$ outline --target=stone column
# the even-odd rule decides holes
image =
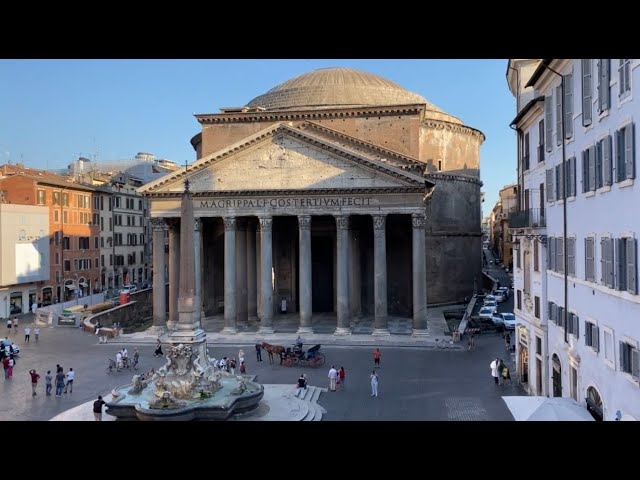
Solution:
[[[349,257],[348,253],[349,235],[349,215],[336,215],[336,220],[337,254],[336,263],[337,273],[336,277],[337,291],[337,327],[334,334],[339,335],[346,335],[351,334],[349,314]]]
[[[202,223],[200,218],[194,218],[194,249],[195,279],[195,295],[199,300],[200,304],[196,306],[202,317]]]
[[[261,245],[262,241],[261,236],[260,225],[258,221],[256,231],[256,288],[257,310],[257,315],[259,322],[262,317],[262,306],[261,283],[261,264],[262,266],[261,257]]]
[[[224,326],[222,333],[237,333],[236,322],[236,230],[237,222],[235,217],[226,217],[223,219],[225,232],[224,245]]]
[[[311,247],[311,216],[307,215],[298,215],[299,233],[299,303],[300,309],[299,313],[300,319],[300,325],[297,333],[313,333],[312,324],[312,270]]]
[[[248,320],[254,320],[257,318],[257,303],[256,280],[256,237],[255,224],[251,220],[247,226],[246,246],[247,268],[247,292],[248,314]]]
[[[159,333],[166,328],[167,318],[166,290],[165,271],[165,233],[167,226],[163,218],[153,218],[150,220],[153,233],[153,310],[153,326]]]
[[[261,262],[260,275],[261,315],[261,324],[258,332],[263,334],[274,333],[273,326],[273,293],[272,272],[273,268],[272,249],[272,227],[273,221],[272,217],[259,217],[261,237],[260,244],[260,258]]]
[[[424,214],[412,214],[412,246],[413,268],[413,335],[417,336],[428,335],[427,314],[426,270],[425,247],[425,226],[426,220]]]
[[[375,304],[374,325],[373,335],[389,335],[388,324],[387,293],[387,273],[386,250],[386,215],[372,215],[373,222],[374,244],[374,300]]]
[[[236,292],[237,312],[236,319],[237,323],[246,325],[248,320],[247,299],[248,292],[247,291],[247,227],[244,219],[237,222],[236,239],[236,275]]]
[[[178,321],[178,299],[180,278],[179,274],[180,270],[180,233],[178,219],[173,219],[169,225],[169,314],[169,319],[166,326],[170,330],[174,329]]]

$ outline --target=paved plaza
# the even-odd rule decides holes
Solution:
[[[496,387],[490,375],[489,364],[495,356],[503,356],[513,372],[513,360],[506,350],[499,334],[477,336],[477,349],[470,353],[466,349],[442,350],[431,347],[412,347],[382,346],[379,398],[371,398],[369,379],[373,364],[372,348],[368,346],[322,346],[328,362],[317,370],[307,367],[289,367],[269,364],[267,355],[263,352],[263,362],[257,362],[253,345],[210,345],[210,354],[216,357],[237,356],[240,347],[245,351],[249,373],[257,375],[260,383],[293,385],[301,372],[306,372],[310,385],[327,387],[327,372],[331,365],[344,366],[348,375],[344,391],[323,393],[317,402],[328,410],[322,420],[513,420],[500,396],[505,395],[521,395],[521,391],[515,386]],[[121,343],[98,344],[96,336],[72,328],[42,328],[39,343],[24,344],[22,334],[16,339],[22,350],[11,380],[2,379],[0,390],[0,420],[47,420],[64,411],[109,393],[112,388],[129,382],[133,373],[126,372],[106,373],[107,359],[113,358]],[[57,362],[67,370],[72,367],[76,373],[74,392],[60,398],[44,396],[44,374],[48,368],[54,372]],[[138,345],[141,355],[141,371],[162,366],[163,359],[153,357],[153,344],[146,343]],[[42,376],[37,395],[32,397],[28,371],[35,367]],[[136,344],[126,343],[131,356]]]

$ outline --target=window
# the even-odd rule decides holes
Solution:
[[[140,263],[143,264],[144,262],[144,255],[142,251],[140,253]]]
[[[567,247],[566,252],[567,256],[568,266],[567,274],[575,277],[575,239],[576,238],[572,237],[567,239]]]
[[[614,352],[613,333],[605,328],[604,330],[604,351],[605,359],[613,363],[614,359]]]
[[[54,210],[54,221],[55,223],[59,223],[59,212],[58,210]]]
[[[576,158],[572,157],[567,160],[567,176],[565,190],[567,193],[567,197],[574,197],[576,194]]]
[[[524,134],[523,144],[522,161],[522,163],[523,171],[527,171],[529,168],[529,163],[530,143],[530,139],[529,134],[528,132]]]
[[[564,238],[556,238],[556,272],[560,273],[564,273],[564,257],[565,253],[564,248]]]
[[[555,251],[555,240],[557,240],[553,237],[549,237],[548,240],[548,247],[547,264],[547,268],[548,270],[555,271],[556,258]]]
[[[634,124],[632,123],[615,132],[616,156],[616,181],[620,182],[626,179],[630,179],[635,177],[635,159]]]
[[[104,257],[104,255],[101,255],[100,258],[100,266],[103,267],[105,266]]]
[[[614,246],[614,263],[613,268],[615,284],[615,289],[622,291],[627,291],[633,294],[637,294],[637,289],[636,244],[636,240],[632,238],[620,238],[618,239],[612,239]]]
[[[564,307],[556,305],[556,313],[555,320],[556,318],[556,323],[559,327],[563,328],[565,324],[565,311]]]
[[[640,376],[640,365],[639,358],[640,360],[638,349],[631,345],[625,342],[619,342],[620,352],[620,367],[623,372],[631,374],[633,378],[638,379]]]
[[[516,268],[521,268],[521,254],[520,249],[517,249],[513,251],[513,253],[516,258]]]
[[[78,259],[74,259],[73,262],[74,266],[74,270],[77,271],[79,270],[79,261]]]
[[[69,194],[67,193],[63,193],[62,196],[62,205],[65,206],[69,206]]]
[[[100,218],[99,213],[94,213],[93,216],[92,224],[98,226],[96,225],[100,225]]]
[[[94,210],[99,210],[100,208],[100,198],[102,197],[95,196],[93,197],[94,201]]]
[[[37,201],[38,205],[45,205],[45,190],[39,189],[37,191]]]
[[[560,84],[556,88],[556,100],[555,104],[556,108],[556,145],[560,146],[562,142],[562,119],[563,121],[562,112],[562,88]]]
[[[100,247],[103,248],[104,248],[104,237],[100,237]]]
[[[112,266],[113,266],[113,254],[110,254],[109,257],[109,265]]]
[[[631,84],[630,65],[631,59],[619,59],[618,73],[619,75],[619,97],[622,98],[627,96],[631,91]]]
[[[584,335],[585,341],[585,345],[593,348],[597,353],[599,350],[599,330],[598,326],[590,322],[585,321],[585,330]]]
[[[71,264],[70,260],[65,260],[64,263],[64,271],[70,271],[71,269]]]
[[[534,240],[533,245],[533,249],[534,271],[537,272],[539,271],[539,244],[538,240]]]
[[[583,126],[589,126],[592,122],[592,59],[582,59],[582,122]]]
[[[601,113],[609,109],[610,105],[610,59],[598,59],[598,113]]]
[[[97,249],[99,248],[99,239],[96,235],[96,237],[94,237],[94,248]]]
[[[59,265],[60,261],[60,257],[58,252],[56,252],[55,255],[55,265]]]
[[[68,213],[67,211],[63,211],[63,223],[66,224],[68,223]]]
[[[536,296],[534,298],[534,315],[536,318],[540,319],[540,297]]]
[[[554,194],[555,191],[554,186],[554,170],[555,169],[551,168],[546,170],[546,179],[547,189],[546,187],[547,195],[547,201],[552,203],[555,199]]]
[[[611,288],[614,288],[614,271],[613,267],[614,253],[614,243],[612,238],[608,237],[601,238],[601,268],[602,276],[601,280],[603,284]]]
[[[569,312],[567,314],[567,333],[579,338],[579,317],[575,313]]]
[[[541,337],[537,337],[536,335],[536,352],[538,355],[542,355],[542,341]]]
[[[585,239],[585,280],[590,281],[595,281],[595,237],[589,237]]]
[[[597,142],[595,146],[595,189],[601,188],[606,185],[611,185],[612,177],[612,149],[611,136],[608,136]]]
[[[53,205],[60,205],[60,192],[53,192]]]
[[[538,127],[538,145],[537,149],[538,155],[538,161],[539,163],[545,160],[545,145],[544,138],[545,134],[544,119],[539,122]]]
[[[556,200],[561,200],[565,198],[564,183],[564,176],[563,167],[562,163],[556,166],[556,179],[555,194]]]
[[[112,231],[113,225],[113,219],[111,218],[109,218],[109,231]]]
[[[522,292],[521,290],[517,290],[517,309],[520,310],[522,309]]]
[[[565,138],[570,139],[573,135],[573,74],[571,73],[564,76],[565,90],[564,106],[565,114],[564,120]]]
[[[138,206],[138,210],[142,211],[143,209],[143,204],[142,200],[139,200]]]
[[[594,191],[596,187],[595,150],[593,145],[582,152],[582,192],[585,193],[589,191]]]
[[[63,244],[62,246],[63,250],[69,250],[70,248],[70,237],[66,236],[63,239]]]

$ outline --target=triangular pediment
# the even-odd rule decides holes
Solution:
[[[195,193],[233,191],[343,189],[418,187],[426,185],[424,178],[359,154],[331,141],[283,124],[278,124],[220,151],[198,160],[186,170],[177,171],[138,189],[144,193],[162,193],[183,192],[185,176],[189,179],[191,191]]]

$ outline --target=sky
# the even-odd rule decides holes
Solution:
[[[190,140],[201,129],[193,113],[219,113],[219,108],[242,106],[277,85],[293,77],[319,68],[334,67],[354,68],[382,76],[415,93],[485,134],[486,139],[481,149],[481,178],[485,195],[482,215],[488,215],[497,199],[499,188],[516,181],[515,132],[508,126],[515,115],[515,100],[508,89],[505,76],[507,60],[424,59],[310,60],[241,59],[161,60],[75,60],[0,60],[0,164],[21,162],[32,168],[61,169],[80,156],[100,161],[133,158],[137,152],[147,152],[182,164],[196,160]]]

